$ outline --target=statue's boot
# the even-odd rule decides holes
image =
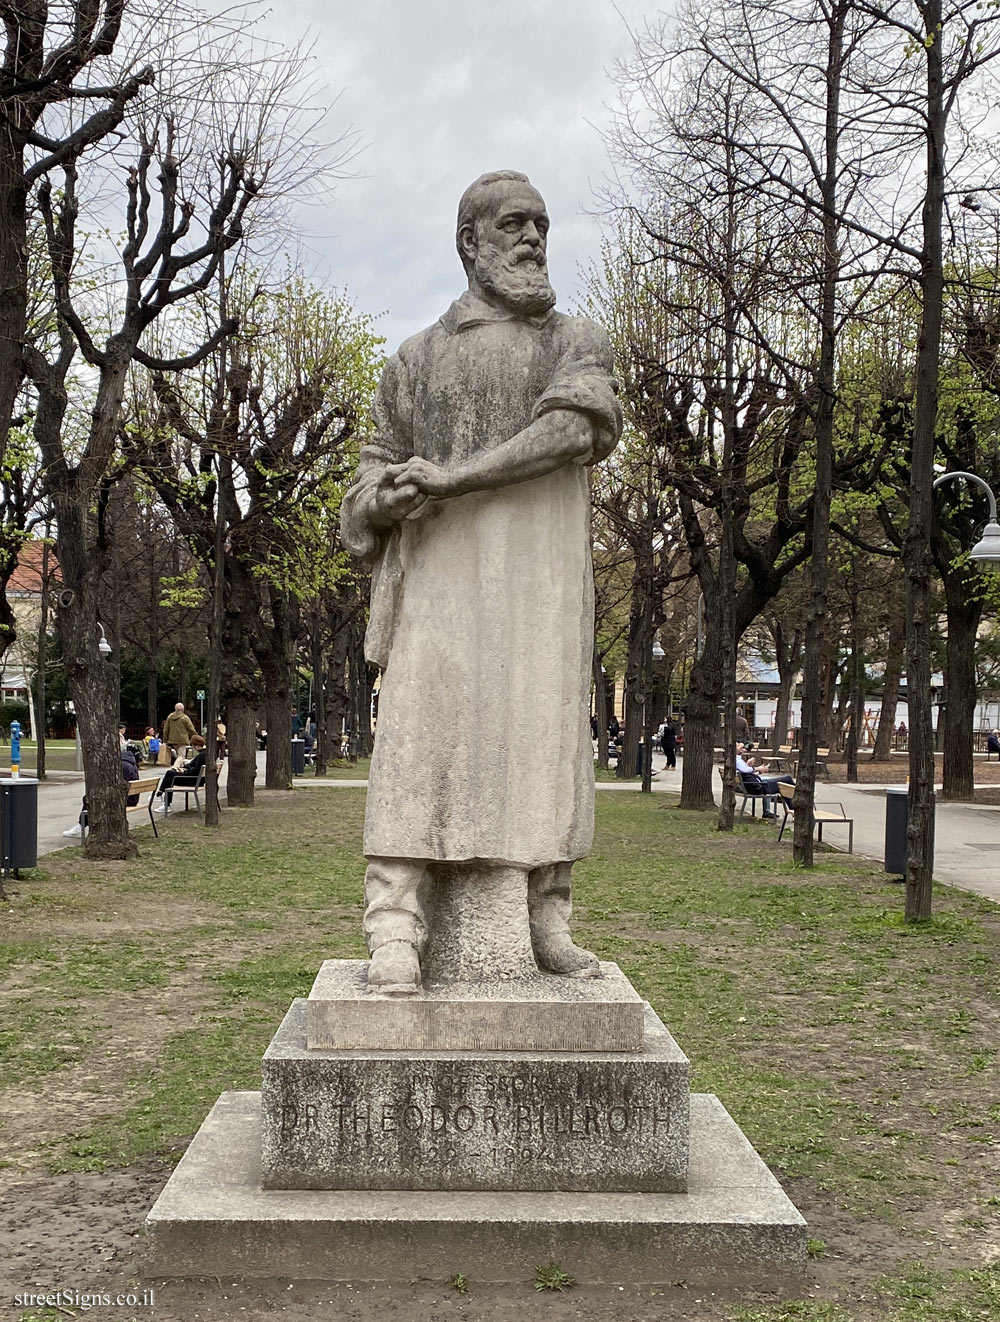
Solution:
[[[365,880],[365,912],[363,926],[371,957],[368,975],[368,989],[379,994],[401,996],[418,994],[421,989],[420,956],[426,942],[426,894],[429,883],[426,863],[418,860],[374,857],[369,859]]]
[[[368,988],[370,992],[393,996],[415,995],[421,991],[421,975],[418,955],[414,946],[407,940],[391,940],[377,947],[372,953],[368,975]]]
[[[571,863],[558,863],[531,870],[528,875],[528,902],[530,935],[536,963],[544,971],[571,977],[600,977],[599,963],[596,956],[573,942],[569,928],[571,912]]]

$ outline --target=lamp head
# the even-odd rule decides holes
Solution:
[[[1000,572],[1000,523],[992,519],[985,527],[982,538],[970,551],[970,558],[979,567],[989,572]]]
[[[106,637],[103,624],[98,621],[98,627],[100,630],[100,637],[98,641],[98,651],[102,657],[109,657],[112,653],[112,648]]]

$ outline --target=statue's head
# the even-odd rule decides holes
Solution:
[[[455,244],[469,279],[469,288],[489,302],[497,303],[526,316],[542,314],[553,306],[557,298],[547,278],[546,248],[549,223],[543,200],[523,173],[506,170],[482,174],[464,193],[459,204]]]

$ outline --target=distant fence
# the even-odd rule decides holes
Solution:
[[[774,737],[773,728],[755,727],[751,736],[754,743],[762,747],[771,748]],[[891,741],[891,750],[895,752],[908,752],[908,731],[894,731]],[[973,732],[973,752],[985,754],[987,751],[987,738],[991,732],[987,729]],[[791,743],[792,748],[799,746],[799,730],[795,729],[789,732],[791,737],[777,740],[777,744]],[[861,745],[861,751],[871,750],[871,742]]]

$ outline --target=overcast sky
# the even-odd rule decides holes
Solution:
[[[308,29],[315,38],[316,71],[328,99],[340,94],[329,121],[333,129],[355,128],[366,145],[350,167],[354,176],[338,184],[332,206],[301,212],[302,241],[313,278],[349,291],[360,310],[385,314],[377,324],[390,352],[405,337],[435,320],[465,286],[454,244],[455,213],[461,192],[478,174],[501,167],[524,170],[544,195],[553,225],[549,243],[550,275],[562,309],[569,310],[578,288],[577,266],[596,256],[600,237],[596,220],[582,213],[609,167],[601,132],[615,91],[606,76],[615,59],[631,50],[626,21],[634,27],[658,9],[655,0],[542,0],[514,7],[491,0],[287,0],[267,19],[267,28],[291,43]]]

